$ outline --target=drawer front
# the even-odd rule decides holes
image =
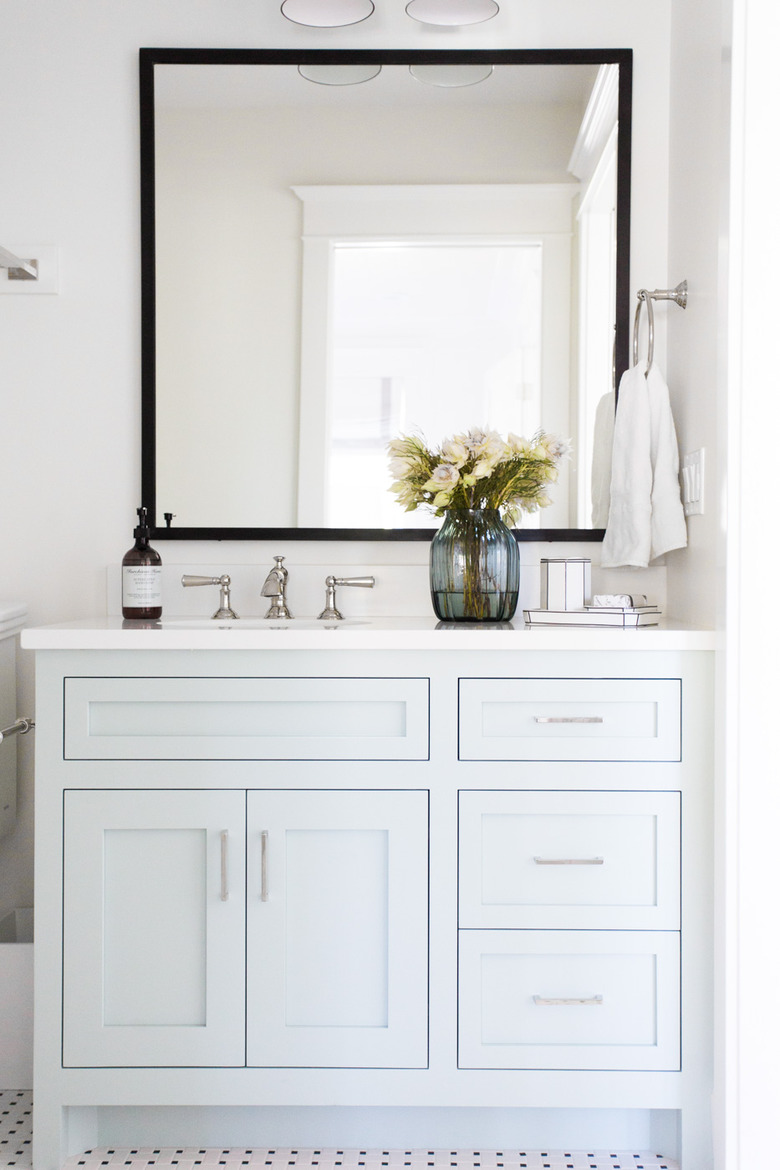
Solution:
[[[676,792],[463,791],[459,792],[459,925],[468,928],[630,929],[677,930],[680,924],[680,794]]]
[[[679,984],[679,934],[658,932],[460,931],[459,1067],[477,1069],[641,1070],[679,1070],[680,989]]]
[[[536,678],[506,679],[464,678],[459,680],[459,758],[465,760],[656,761],[675,762],[680,760],[680,723],[681,681],[677,679],[604,679]]]
[[[292,759],[428,759],[429,750],[429,681],[422,678],[135,678],[73,677],[65,679],[65,759]]]

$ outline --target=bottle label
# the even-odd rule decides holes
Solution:
[[[132,608],[145,608],[162,606],[162,565],[131,565],[122,567],[122,601],[123,607]]]

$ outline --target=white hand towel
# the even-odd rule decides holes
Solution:
[[[643,365],[638,364],[626,370],[620,381],[614,431],[609,516],[602,548],[601,563],[603,567],[631,566],[646,567],[650,556],[652,472],[650,433],[650,406]]]
[[[602,548],[602,567],[632,566],[645,568],[651,560],[671,550],[687,545],[687,534],[679,487],[679,453],[667,386],[659,370],[653,365],[645,379],[643,362],[626,371],[621,380],[616,413],[609,518]]]
[[[653,468],[653,485],[651,503],[651,544],[650,559],[657,558],[666,552],[687,546],[687,531],[679,484],[679,450],[670,402],[668,387],[659,369],[653,363],[647,375],[647,383],[651,422],[651,460]]]

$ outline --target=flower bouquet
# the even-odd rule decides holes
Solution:
[[[552,503],[546,488],[558,478],[558,464],[570,451],[569,443],[540,431],[530,441],[510,433],[505,441],[496,431],[474,429],[447,439],[437,448],[430,448],[418,434],[402,435],[389,443],[390,471],[394,478],[391,489],[407,512],[424,506],[446,519],[431,544],[431,592],[434,610],[441,620],[506,621],[514,615],[519,591],[519,559],[515,540],[508,526],[514,526],[522,513],[532,513]]]

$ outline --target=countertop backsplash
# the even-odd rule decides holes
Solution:
[[[337,590],[337,604],[346,617],[429,617],[433,612],[430,598],[427,541],[378,547],[357,543],[353,546],[280,542],[276,545],[246,546],[237,551],[235,543],[230,545],[223,560],[214,559],[211,547],[203,560],[195,559],[196,548],[189,542],[185,549],[161,541],[157,546],[163,558],[163,615],[189,617],[211,617],[218,604],[217,586],[182,588],[182,574],[214,576],[230,574],[232,606],[241,617],[262,617],[271,603],[259,593],[276,554],[285,556],[288,577],[287,600],[292,614],[298,618],[317,617],[325,603],[325,578],[330,574],[340,577],[374,575],[376,584],[372,589],[343,587]],[[586,542],[577,545],[521,542],[519,546],[521,564],[519,610],[540,606],[540,563],[542,558],[591,557],[593,593],[645,593],[650,600],[666,610],[666,570],[663,563],[646,569],[601,569],[599,565],[600,545]],[[107,616],[121,613],[120,567],[118,562],[107,569]]]

